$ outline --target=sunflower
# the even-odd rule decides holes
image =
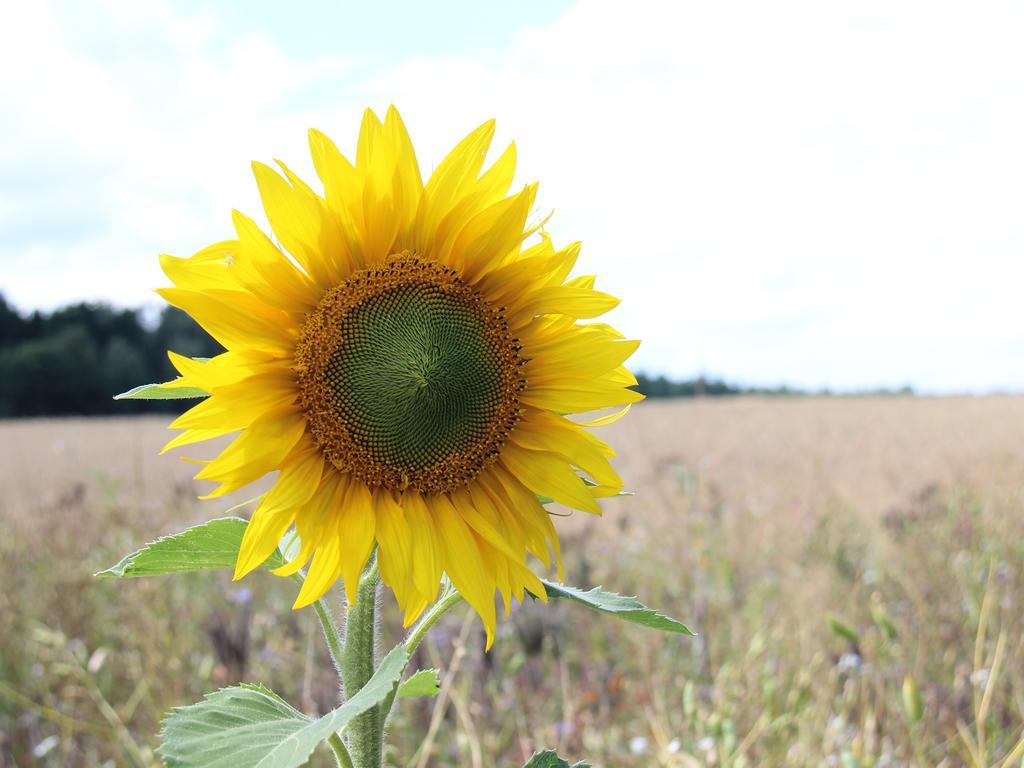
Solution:
[[[527,563],[528,552],[550,568],[552,553],[562,577],[558,540],[544,501],[599,515],[598,499],[621,491],[622,482],[608,461],[615,453],[587,429],[611,422],[642,397],[629,387],[637,382],[623,364],[638,346],[604,323],[586,322],[617,306],[617,299],[595,290],[593,276],[569,278],[580,249],[578,242],[557,251],[540,224],[528,226],[537,184],[509,195],[516,159],[514,144],[483,171],[495,125],[489,120],[460,141],[424,183],[406,128],[393,106],[382,123],[370,109],[364,114],[353,165],[322,132],[308,133],[313,162],[324,189],[320,195],[279,161],[280,173],[259,162],[252,165],[273,240],[243,213],[232,212],[236,238],[209,246],[189,258],[161,257],[162,268],[174,286],[158,291],[170,304],[188,313],[227,350],[206,362],[169,353],[180,377],[168,385],[198,387],[211,395],[170,424],[181,431],[164,450],[233,433],[238,436],[195,477],[220,484],[206,498],[222,496],[277,470],[276,480],[253,513],[238,555],[235,579],[262,564],[293,525],[302,545],[295,558],[274,572],[287,576],[309,565],[295,608],[315,602],[340,578],[352,602],[361,572],[376,548],[382,580],[393,590],[408,627],[436,597],[443,572],[481,617],[490,643],[496,626],[495,592],[502,596],[507,614],[513,598],[546,593]],[[624,405],[594,422],[571,420],[567,415]]]

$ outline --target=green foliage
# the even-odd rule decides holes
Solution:
[[[853,646],[857,646],[860,641],[860,637],[856,630],[838,616],[830,613],[826,618],[827,623],[830,629],[836,636],[846,640]]]
[[[131,399],[150,400],[163,400],[190,399],[208,397],[209,393],[204,390],[194,387],[164,387],[158,384],[148,384],[137,386],[114,397],[115,400],[127,400]]]
[[[111,396],[134,386],[139,381],[159,381],[173,378],[175,373],[166,356],[168,348],[190,357],[208,357],[221,349],[192,319],[177,309],[166,307],[153,323],[137,310],[122,310],[99,304],[75,304],[48,314],[36,312],[23,317],[0,296],[0,417],[116,413],[120,414],[159,410],[167,412],[181,409],[173,403],[145,402],[135,395],[132,402],[113,403]]]
[[[94,575],[104,577],[136,577],[202,570],[234,568],[247,521],[235,516],[215,519],[188,529],[180,533],[157,539],[125,557],[115,565]],[[267,568],[276,568],[285,563],[281,550],[276,550],[263,565]]]
[[[244,684],[214,692],[198,703],[172,710],[164,722],[160,751],[168,766],[256,765],[272,750],[313,721],[262,686]]]
[[[368,683],[342,705],[317,720],[309,719],[268,690],[259,686],[244,685],[221,690],[192,705],[173,710],[164,721],[159,752],[169,768],[294,768],[305,764],[320,743],[341,732],[357,716],[382,702],[394,689],[408,661],[407,649],[401,644],[387,654]]]
[[[902,700],[906,717],[911,724],[919,722],[923,716],[923,700],[918,686],[913,676],[907,675],[904,679],[901,691]]]
[[[534,754],[531,758],[524,766],[524,768],[591,768],[589,763],[580,762],[571,765],[566,761],[558,756],[554,750],[547,750]]]
[[[192,527],[181,533],[161,538],[128,555],[115,565],[95,575],[108,577],[130,577],[155,575],[198,570],[233,568],[247,523],[243,518],[225,517]],[[690,635],[695,634],[681,623],[645,606],[633,597],[624,596],[596,588],[586,591],[573,587],[542,580],[549,598],[567,599],[599,612],[634,623],[664,631]],[[286,561],[279,548],[263,565],[270,568],[278,567]],[[427,670],[416,674],[420,675],[431,672]],[[406,684],[412,683],[412,677]]]
[[[797,388],[786,385],[752,387],[739,385],[720,379],[710,379],[700,375],[696,379],[676,380],[663,376],[654,376],[638,373],[636,377],[638,383],[632,388],[650,398],[709,397],[748,395],[760,395],[772,397],[788,397],[814,395],[826,396],[837,394],[826,388],[815,391]],[[915,394],[913,388],[908,385],[896,388],[876,388],[843,393],[848,395],[867,396],[906,396]]]
[[[634,597],[623,596],[596,588],[586,591],[573,587],[541,580],[545,587],[548,597],[567,599],[599,612],[637,624],[668,632],[690,635],[695,634],[683,624],[658,612],[642,604]]]
[[[397,693],[400,698],[411,697],[428,697],[437,695],[440,688],[439,673],[438,669],[427,669],[418,671],[401,683]]]
[[[720,380],[707,380],[703,377],[690,380],[675,380],[662,376],[655,377],[642,374],[638,374],[635,389],[648,397],[660,398],[665,397],[692,397],[700,395],[717,396],[742,394],[745,390]]]
[[[402,642],[387,655],[365,685],[357,685],[358,692],[339,707],[318,720],[311,720],[262,686],[245,685],[219,690],[195,704],[173,710],[164,720],[159,751],[170,768],[188,768],[194,766],[237,766],[241,768],[288,768],[304,764],[320,742],[328,740],[386,699],[385,715],[394,697],[435,696],[440,688],[437,669],[420,670],[399,686],[410,653]],[[96,575],[111,577],[132,577],[234,567],[247,522],[240,518],[224,517],[201,524],[174,535],[157,539]],[[569,599],[593,610],[671,633],[692,634],[684,625],[647,607],[635,599],[595,588],[588,591],[543,581],[548,597]],[[528,765],[573,768],[551,751],[535,755]],[[270,567],[281,565],[285,560],[279,547],[264,565]],[[351,731],[358,744],[358,719]],[[342,664],[343,675],[347,685],[351,677]],[[366,626],[373,627],[372,613]]]

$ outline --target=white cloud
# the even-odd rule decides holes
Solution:
[[[218,18],[183,19],[163,4],[121,3],[91,19],[106,31],[95,36],[40,4],[6,10],[16,43],[0,53],[2,71],[25,73],[0,85],[0,112],[18,116],[0,160],[31,188],[31,171],[44,166],[48,181],[35,192],[0,186],[0,231],[21,233],[1,244],[2,288],[20,304],[49,306],[85,295],[138,304],[160,280],[153,257],[160,250],[186,252],[227,234],[229,207],[259,210],[246,161],[279,156],[306,173],[305,127],[317,125],[352,147],[362,106],[400,105],[426,172],[461,133],[491,115],[499,117],[499,140],[517,139],[523,180],[541,179],[540,207],[557,211],[550,228],[558,240],[584,239],[583,268],[625,299],[616,322],[645,341],[637,358],[642,367],[686,375],[702,369],[747,381],[852,387],[910,382],[935,390],[1024,385],[1024,335],[1017,317],[1023,268],[1024,84],[1018,60],[1024,13],[1015,3],[972,7],[927,3],[838,5],[817,3],[732,4],[580,2],[550,25],[520,30],[513,42],[461,55],[419,57],[388,51],[373,61],[312,53],[304,59],[286,55],[271,31],[234,36]],[[68,220],[83,231],[81,237],[56,237]],[[63,164],[69,169],[64,182],[51,180]]]

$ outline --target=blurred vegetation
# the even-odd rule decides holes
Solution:
[[[647,472],[644,495],[609,504],[605,519],[560,520],[568,583],[611,586],[692,623],[701,636],[691,639],[648,632],[565,604],[516,606],[487,654],[479,622],[465,609],[446,616],[420,649],[414,667],[441,667],[445,697],[401,700],[391,731],[387,768],[517,766],[537,746],[557,746],[563,754],[589,759],[597,768],[926,767],[1018,768],[1024,751],[1024,527],[1017,481],[962,486],[940,472],[946,445],[918,444],[940,483],[918,487],[876,517],[866,496],[852,504],[815,494],[808,520],[797,522],[791,505],[731,491],[760,454],[753,441],[730,467],[683,455],[674,443],[634,458]],[[0,766],[154,766],[157,725],[168,709],[240,680],[261,681],[312,714],[336,706],[337,686],[312,610],[290,611],[295,584],[262,572],[234,584],[226,572],[118,581],[90,577],[145,541],[215,514],[196,506],[194,482],[172,478],[173,462],[145,458],[163,438],[163,419],[94,421],[78,434],[67,423],[32,426],[49,492],[19,506],[11,494],[0,505],[6,528],[0,553]],[[137,449],[109,451],[102,474],[62,471],[58,458],[93,440]],[[750,418],[771,439],[791,432],[798,413],[771,419],[762,403],[737,403],[732,419]],[[402,631],[392,597],[384,595],[385,638],[397,639]],[[622,434],[651,445],[653,432]],[[27,427],[7,426],[27,446]],[[317,754],[313,766],[332,765],[327,754]],[[680,411],[672,423],[686,425],[689,411]],[[894,422],[894,434],[909,428],[905,418]],[[771,486],[770,469],[753,484]],[[850,471],[870,475],[866,461]]]
[[[112,396],[140,384],[167,380],[177,375],[166,356],[168,348],[185,355],[206,357],[216,354],[221,349],[187,314],[168,306],[150,323],[140,310],[118,309],[102,304],[77,303],[47,314],[36,311],[25,317],[0,296],[0,417],[113,414],[181,410],[173,401],[113,401]]]

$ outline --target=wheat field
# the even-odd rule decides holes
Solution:
[[[423,668],[451,659],[442,698],[402,701],[391,728],[390,766],[519,766],[535,747],[550,747],[600,768],[639,766],[1022,766],[1024,691],[1024,396],[979,398],[734,398],[645,402],[606,432],[631,497],[609,500],[603,520],[578,514],[559,520],[568,582],[634,594],[700,633],[696,638],[666,636],[565,605],[517,607],[485,655],[480,626],[453,611],[419,651]],[[163,712],[239,680],[262,681],[311,713],[334,706],[338,688],[311,611],[289,612],[295,584],[260,572],[234,584],[226,573],[204,573],[117,582],[91,577],[149,539],[218,515],[257,492],[201,503],[193,466],[158,450],[167,437],[165,417],[0,422],[0,766],[157,766],[156,735]],[[399,637],[393,602],[385,594],[386,637]]]

